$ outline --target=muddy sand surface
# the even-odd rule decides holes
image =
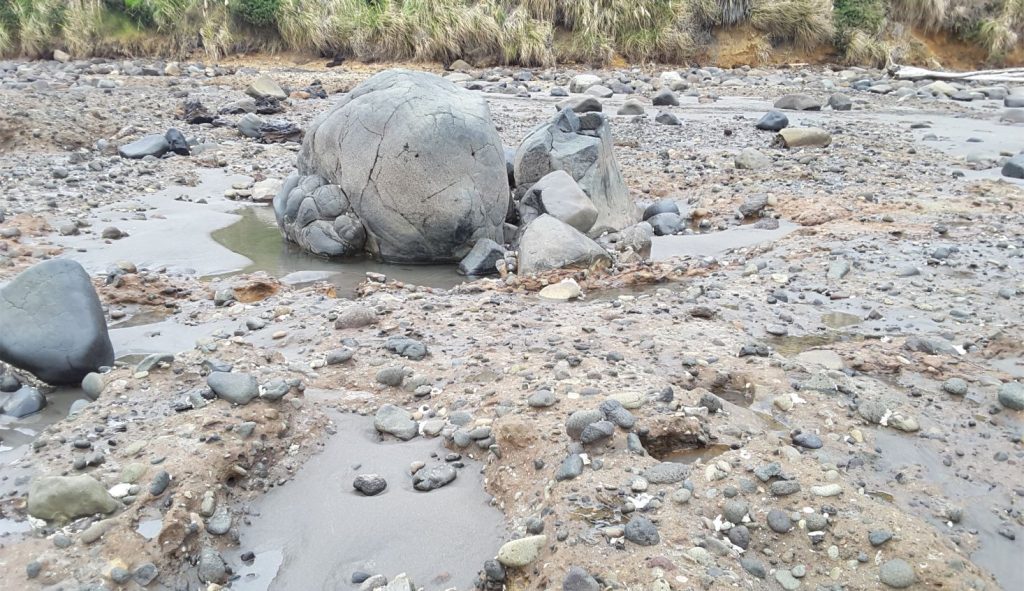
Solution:
[[[606,274],[566,270],[547,277],[467,280],[448,267],[387,266],[368,260],[329,262],[302,254],[276,237],[269,205],[249,200],[254,182],[285,178],[295,165],[296,143],[259,143],[237,133],[235,114],[216,124],[190,125],[174,117],[184,99],[198,99],[212,111],[244,98],[243,89],[261,72],[296,91],[321,81],[327,100],[294,93],[274,116],[302,127],[374,70],[241,63],[224,66],[185,64],[168,76],[139,76],[121,61],[0,63],[0,212],[0,270],[0,285],[41,259],[64,256],[81,262],[95,279],[118,359],[95,401],[76,388],[49,392],[47,410],[24,419],[0,421],[0,589],[360,589],[362,576],[407,577],[424,589],[548,589],[561,587],[572,566],[585,570],[566,589],[1022,589],[1024,415],[998,403],[998,392],[1024,377],[1024,187],[998,173],[1004,161],[1024,148],[1024,120],[992,97],[963,102],[925,94],[874,71],[817,68],[680,70],[679,107],[651,106],[663,68],[599,72],[636,92],[600,100],[610,117],[619,165],[638,206],[675,198],[690,220],[682,234],[654,238],[649,261],[620,262]],[[468,71],[460,83],[484,94],[505,146],[516,146],[535,125],[551,119],[561,98],[550,95],[582,69]],[[117,511],[60,524],[29,519],[25,501],[33,477],[82,473],[125,491]],[[781,149],[753,125],[782,94],[805,93],[824,103],[836,91],[852,98],[852,111],[787,112],[791,126],[820,126],[833,136],[828,148]],[[222,363],[288,390],[283,399],[238,405],[204,397],[208,372]],[[174,126],[193,142],[193,156],[126,161],[111,147]],[[579,416],[620,405],[636,425],[584,446],[570,433]],[[409,443],[377,436],[372,421],[385,404],[403,408],[418,426]],[[523,567],[484,567],[505,542],[544,534],[538,556]],[[583,287],[584,298],[566,303],[538,298],[541,286],[570,275]],[[413,489],[414,472],[445,465],[458,475],[451,484],[426,493]],[[422,361],[399,357],[385,346],[395,335],[417,339],[430,351]],[[388,481],[380,497],[357,496],[351,481],[372,472]],[[763,168],[737,169],[736,156],[751,147],[768,157]],[[642,100],[645,116],[615,116],[628,97]],[[358,309],[373,318],[363,326],[335,322]],[[153,353],[174,355],[144,370],[137,365]],[[677,115],[678,127],[654,122],[661,110]],[[154,495],[150,486],[166,471],[170,484]],[[103,459],[79,469],[75,462],[98,452]],[[755,213],[743,219],[736,211],[753,202]]]

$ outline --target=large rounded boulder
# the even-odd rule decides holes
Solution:
[[[0,359],[28,371],[49,384],[79,384],[85,375],[101,367],[114,365],[114,354],[101,304],[86,271],[76,262],[65,259],[53,259],[39,263],[24,271],[0,291]]]
[[[387,262],[452,262],[463,258],[480,238],[503,242],[503,224],[510,200],[505,154],[484,99],[433,74],[392,69],[376,75],[356,87],[333,108],[316,119],[308,129],[298,159],[298,172],[286,179],[273,204],[283,235],[311,253],[331,257],[345,257],[367,252]]]

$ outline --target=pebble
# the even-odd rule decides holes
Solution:
[[[793,523],[788,513],[778,509],[773,509],[769,511],[766,521],[769,527],[773,532],[780,533],[787,533],[793,529]]]
[[[634,514],[624,528],[624,535],[627,540],[642,546],[648,546],[657,545],[660,541],[660,537],[657,528],[648,518]]]
[[[892,559],[882,564],[879,573],[879,577],[882,583],[889,587],[900,589],[909,587],[916,582],[917,578],[913,568],[909,563],[902,559]]]
[[[353,483],[353,487],[365,496],[374,496],[384,491],[387,487],[387,483],[384,478],[376,474],[360,474],[355,479]]]

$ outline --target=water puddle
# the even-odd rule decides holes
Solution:
[[[408,471],[412,461],[432,462],[431,453],[446,454],[439,441],[418,438],[408,442],[379,442],[370,420],[356,415],[335,415],[337,433],[328,439],[322,452],[307,461],[289,484],[275,488],[255,503],[250,525],[240,528],[240,550],[228,556],[239,576],[231,589],[246,591],[351,588],[351,574],[357,570],[390,577],[405,572],[416,585],[426,589],[471,588],[485,560],[493,558],[503,539],[503,517],[484,491],[479,464],[467,460],[454,483],[427,493],[414,491]],[[376,473],[385,478],[389,487],[377,497],[364,497],[352,490],[352,480],[360,473]],[[247,565],[239,557],[246,551],[254,552],[257,558]]]
[[[885,431],[874,431],[875,444],[882,452],[877,462],[878,473],[866,472],[868,476],[873,474],[885,478],[908,469],[919,468],[912,473],[939,490],[945,498],[963,510],[962,522],[954,527],[967,537],[968,532],[978,539],[978,547],[970,556],[974,563],[990,572],[1004,589],[1024,589],[1024,569],[1020,568],[1019,542],[1009,540],[996,533],[1003,523],[992,507],[1009,507],[1012,503],[980,480],[965,480],[955,475],[956,468],[945,466],[941,457],[922,440]],[[950,531],[947,523],[936,516],[935,499],[925,499],[911,491],[904,492],[898,489],[888,494],[889,500],[899,504],[903,509],[924,519],[943,531]]]
[[[352,295],[355,289],[365,278],[367,272],[381,273],[392,279],[411,284],[448,289],[467,280],[458,274],[454,265],[408,265],[379,263],[367,257],[333,261],[310,255],[283,239],[277,226],[272,207],[253,207],[240,208],[236,213],[241,216],[237,222],[213,232],[212,237],[218,244],[249,259],[251,263],[240,271],[247,272],[262,271],[294,285],[301,285],[319,281],[328,281],[337,287],[340,295],[344,297]]]
[[[162,521],[159,519],[153,519],[151,520],[146,520],[140,521],[136,530],[143,537],[148,540],[152,540],[158,536],[162,530]]]
[[[703,447],[683,448],[671,451],[663,455],[658,458],[662,461],[686,464],[706,463],[710,460],[715,458],[730,450],[730,446],[722,444],[714,444],[709,446]]]
[[[733,388],[727,388],[723,389],[717,389],[712,392],[720,398],[734,405],[745,408],[749,408],[753,402],[753,392],[747,392],[741,389]]]
[[[988,360],[988,365],[1015,378],[1024,378],[1024,359],[1017,357],[1009,358],[996,358]]]
[[[767,340],[774,350],[785,357],[791,357],[809,350],[842,342],[859,342],[866,339],[861,335],[846,334],[834,331],[821,334],[798,335],[768,337]]]
[[[845,327],[857,325],[862,322],[862,318],[858,315],[842,312],[835,311],[827,313],[821,315],[821,322],[827,327],[833,329],[840,329]]]
[[[719,256],[730,250],[755,246],[780,239],[799,228],[797,224],[780,219],[778,228],[773,230],[757,229],[749,225],[740,226],[717,232],[672,236],[656,237],[652,239],[651,256],[652,261],[661,261],[680,256],[704,257],[709,256]]]

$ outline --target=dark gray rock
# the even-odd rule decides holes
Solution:
[[[673,126],[677,126],[681,125],[681,122],[675,114],[665,111],[660,111],[655,117],[655,122],[662,125]]]
[[[555,479],[558,481],[569,480],[577,477],[583,472],[584,464],[582,457],[578,454],[570,454],[562,463],[556,473]]]
[[[178,130],[174,128],[170,128],[165,134],[165,139],[167,143],[169,151],[182,156],[188,156],[191,152],[188,142],[184,135]]]
[[[395,336],[387,338],[386,345],[387,350],[409,359],[414,360],[421,360],[425,358],[428,352],[426,345],[418,340],[407,337]]]
[[[647,221],[653,229],[656,236],[667,236],[676,234],[682,231],[686,225],[680,214],[668,212],[669,213],[660,213],[651,217]]]
[[[150,494],[155,497],[161,495],[166,490],[169,485],[171,480],[170,475],[167,471],[161,470],[154,477],[151,482],[149,490]]]
[[[572,439],[579,440],[585,428],[589,425],[605,419],[605,414],[600,410],[580,410],[572,413],[567,420],[565,427],[567,435]]]
[[[244,405],[249,403],[259,395],[259,385],[256,378],[250,374],[221,372],[217,371],[210,373],[207,379],[207,384],[218,397],[234,404]]]
[[[1018,154],[1006,162],[1003,166],[1001,172],[1002,176],[1013,178],[1024,179],[1024,154]]]
[[[585,444],[591,444],[603,441],[613,436],[615,431],[615,425],[609,421],[605,420],[601,420],[587,425],[583,430],[580,436],[580,441]]]
[[[784,114],[778,111],[772,111],[768,112],[759,119],[755,125],[756,128],[760,130],[773,131],[779,131],[785,128],[789,125],[788,117]]]
[[[775,496],[786,496],[794,494],[801,490],[801,485],[796,481],[788,480],[786,481],[778,481],[771,483],[769,489],[771,494]]]
[[[819,449],[824,445],[820,437],[812,433],[802,432],[792,436],[791,438],[793,443],[798,446],[808,449]]]
[[[152,134],[118,148],[118,153],[122,158],[131,159],[139,159],[149,156],[160,157],[167,153],[170,149],[170,145],[164,135],[158,134]]]
[[[619,427],[627,430],[632,429],[635,424],[636,420],[632,413],[621,404],[618,400],[612,399],[608,399],[601,403],[600,409],[604,414],[607,419]]]
[[[773,532],[782,534],[787,533],[793,529],[793,523],[788,513],[778,509],[771,509],[768,514],[766,520],[769,527]]]
[[[656,527],[648,518],[638,515],[634,515],[624,527],[625,539],[642,546],[650,546],[657,545],[660,541],[660,536]]]
[[[384,491],[387,487],[387,483],[384,478],[376,474],[360,474],[355,479],[353,483],[353,487],[365,496],[374,496]]]
[[[648,206],[644,211],[641,220],[646,221],[659,214],[668,213],[680,214],[680,209],[677,202],[672,199],[662,199]]]
[[[232,519],[230,511],[224,507],[220,507],[208,520],[206,524],[206,530],[213,535],[224,535],[230,530]]]
[[[138,585],[145,587],[152,583],[158,577],[159,572],[156,566],[152,563],[144,563],[136,568],[131,576]]]
[[[114,355],[101,305],[87,273],[78,263],[67,259],[52,259],[37,264],[20,274],[0,291],[0,359],[30,372],[50,384],[80,384],[85,375],[102,367],[113,365]]]
[[[652,104],[655,106],[679,106],[679,100],[675,93],[669,89],[661,89],[652,99]]]
[[[727,535],[730,541],[735,545],[743,549],[747,549],[751,540],[750,530],[745,526],[739,525],[729,529]]]
[[[868,539],[871,546],[875,547],[880,546],[892,539],[893,535],[892,533],[886,530],[869,531]]]
[[[828,105],[835,111],[851,111],[853,104],[851,99],[842,93],[836,93],[829,96]]]
[[[442,464],[427,468],[423,468],[417,471],[413,477],[413,485],[416,490],[425,492],[440,488],[454,481],[457,475],[456,469],[449,464]]]
[[[455,262],[461,260],[481,238],[503,241],[503,226],[508,209],[509,191],[504,150],[483,98],[433,74],[390,69],[365,80],[308,127],[298,159],[298,174],[288,178],[274,200],[275,215],[285,237],[309,251],[326,256],[355,255],[365,250],[387,262]]]
[[[767,577],[767,568],[764,563],[751,556],[745,556],[740,559],[741,567],[750,574],[758,578],[763,579]]]
[[[483,276],[497,274],[496,263],[506,255],[506,250],[498,243],[488,238],[484,238],[477,241],[471,250],[460,262],[457,269],[459,274],[471,276]]]
[[[602,587],[586,570],[580,567],[572,566],[567,573],[563,580],[562,587],[562,591],[601,591]]]
[[[199,580],[205,583],[212,583],[219,584],[225,582],[227,578],[227,567],[222,557],[216,549],[209,547],[204,547],[200,553],[200,558],[198,564],[198,574]]]

